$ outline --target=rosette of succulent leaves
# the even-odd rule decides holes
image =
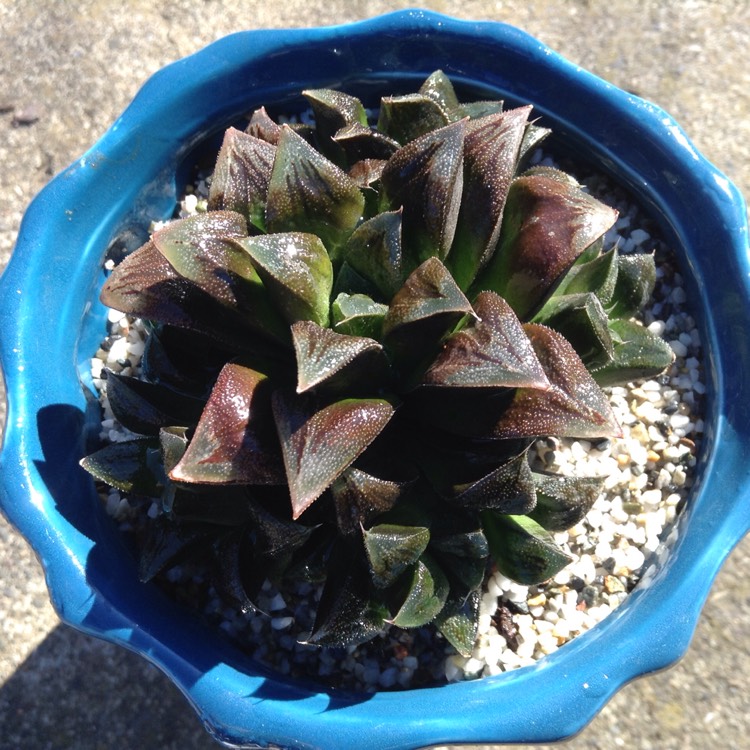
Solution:
[[[548,167],[526,168],[527,157],[549,131],[532,123],[530,105],[504,110],[501,101],[459,102],[450,80],[438,70],[413,94],[382,98],[377,125],[370,125],[361,101],[336,89],[303,91],[314,115],[314,126],[277,124],[262,108],[253,113],[245,130],[227,129],[215,166],[206,211],[167,223],[113,269],[100,295],[105,305],[149,321],[141,377],[108,373],[106,389],[113,414],[135,437],[107,445],[81,461],[93,477],[133,497],[158,498],[160,514],[148,524],[139,557],[143,581],[187,557],[205,562],[216,590],[242,611],[254,610],[262,583],[317,582],[323,586],[309,643],[335,647],[365,642],[390,624],[408,629],[433,623],[460,653],[469,653],[475,638],[482,581],[493,566],[515,581],[530,585],[551,578],[571,560],[551,535],[579,523],[601,491],[601,479],[533,472],[526,454],[534,440],[548,435],[597,440],[622,433],[601,387],[660,373],[673,360],[670,348],[632,318],[651,296],[656,276],[653,255],[604,252],[602,237],[617,219],[616,211],[591,197],[568,174]]]

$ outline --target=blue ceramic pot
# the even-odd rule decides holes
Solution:
[[[213,735],[229,743],[304,748],[402,749],[453,742],[542,742],[567,737],[582,728],[621,685],[635,677],[675,662],[685,651],[714,576],[729,551],[750,528],[750,484],[746,467],[750,426],[750,269],[745,205],[734,187],[697,153],[681,129],[665,112],[580,70],[522,32],[500,24],[462,22],[420,11],[405,11],[351,25],[324,29],[246,32],[230,36],[156,74],[102,139],[38,195],[24,219],[14,256],[0,283],[1,353],[8,394],[8,421],[0,468],[3,510],[31,543],[45,567],[52,599],[63,621],[140,653],[162,668],[186,694]],[[707,433],[699,464],[699,480],[679,525],[679,538],[661,569],[604,622],[536,665],[480,681],[373,696],[341,694],[291,682],[263,669],[150,586],[139,584],[133,560],[78,463],[91,428],[98,431],[87,369],[104,331],[105,311],[97,299],[104,253],[116,237],[140,235],[151,219],[168,217],[174,207],[182,168],[197,146],[259,104],[298,106],[297,92],[306,87],[341,87],[370,101],[400,86],[412,91],[435,68],[441,68],[469,94],[532,103],[571,153],[584,154],[634,193],[678,252],[708,359]]]

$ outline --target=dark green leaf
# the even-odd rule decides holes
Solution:
[[[494,290],[507,300],[522,320],[532,315],[541,305],[581,253],[613,225],[617,217],[617,212],[588,195],[571,179],[555,170],[539,170],[516,178],[511,185],[505,207],[498,249],[477,283],[477,289]]]
[[[314,235],[294,232],[245,238],[237,242],[249,255],[270,296],[290,324],[300,320],[311,320],[323,326],[328,325],[330,297],[333,280],[333,270],[327,251],[320,239]]]
[[[625,320],[610,320],[609,328],[614,344],[614,354],[611,362],[593,372],[593,377],[600,386],[622,385],[635,380],[656,376],[670,366],[674,360],[674,353],[669,345],[662,339],[635,321]]]
[[[433,537],[429,548],[445,572],[451,584],[452,591],[465,595],[481,586],[485,576],[489,550],[485,534],[479,529],[454,533],[439,537]]]
[[[550,533],[527,516],[515,516],[498,514],[492,511],[483,511],[482,520],[492,556],[499,571],[508,578],[524,585],[532,585],[548,580],[573,561],[573,557],[564,552],[554,541]]]
[[[530,156],[539,145],[551,134],[552,130],[529,123],[526,128],[520,149],[519,156],[519,160],[525,160],[525,157]]]
[[[477,119],[491,115],[498,114],[503,111],[504,102],[501,100],[485,100],[461,104],[458,113],[463,116],[467,116],[471,119]]]
[[[281,137],[281,126],[278,124],[269,116],[264,107],[254,111],[245,132],[270,144],[277,145]]]
[[[450,119],[436,100],[423,94],[409,94],[404,96],[388,97],[382,98],[377,128],[382,133],[402,144],[407,144],[448,124]]]
[[[460,387],[528,387],[544,389],[549,386],[549,382],[529,340],[514,312],[502,298],[491,292],[481,292],[473,305],[477,320],[448,338],[441,352],[425,374],[423,384]]]
[[[479,271],[490,259],[495,250],[500,233],[502,216],[511,182],[515,174],[519,151],[531,107],[527,106],[473,120],[467,124],[464,146],[464,184],[456,233],[447,264],[459,286],[465,290],[470,286]]]
[[[341,128],[333,137],[334,141],[342,148],[349,162],[354,165],[358,162],[365,160],[385,161],[399,149],[399,143],[386,135],[361,124],[354,123]],[[349,175],[353,176],[350,169]],[[358,184],[362,184],[358,179]]]
[[[259,611],[255,603],[265,577],[253,570],[254,566],[249,542],[244,530],[221,535],[214,543],[213,548],[215,574],[212,577],[212,581],[224,601],[228,601],[243,614]]]
[[[607,307],[612,300],[618,274],[618,252],[616,248],[608,252],[602,254],[587,262],[579,262],[583,255],[579,257],[579,261],[572,266],[555,291],[552,299],[557,296],[591,292],[595,294],[603,306]]]
[[[449,591],[449,585],[444,573],[439,566],[426,552],[416,564],[414,571],[408,581],[407,592],[396,614],[391,621],[396,626],[406,628],[420,627],[433,621],[443,608],[446,602]]]
[[[353,462],[370,444],[384,428],[394,413],[393,405],[382,399],[344,399],[321,409],[313,398],[276,391],[273,398],[273,409],[288,480],[294,520],[298,518]]]
[[[359,99],[343,92],[330,89],[309,89],[302,92],[312,108],[315,118],[316,128],[322,137],[332,137],[337,131],[346,126],[355,123],[363,126],[367,125],[367,117],[365,109]]]
[[[345,335],[320,326],[310,321],[301,321],[292,325],[291,329],[297,362],[297,393],[321,386],[329,386],[360,385],[380,376],[381,381],[388,365],[381,344],[370,338]]]
[[[208,201],[209,211],[226,210],[239,213],[250,223],[263,231],[265,227],[265,206],[276,148],[265,141],[230,127],[226,132],[213,174]]]
[[[207,484],[283,484],[284,471],[274,433],[270,402],[270,381],[264,374],[235,363],[229,363],[221,371],[185,454],[170,475],[173,479],[185,482]]]
[[[564,531],[579,523],[586,515],[603,490],[604,479],[595,477],[571,477],[559,475],[535,473],[533,477],[537,495],[537,505],[528,515],[540,525],[549,531]]]
[[[350,467],[331,486],[336,512],[338,526],[341,533],[348,536],[360,533],[361,529],[371,523],[374,518],[392,509],[405,490],[406,483],[378,478],[358,468]]]
[[[415,564],[427,547],[430,539],[429,529],[424,527],[402,526],[391,524],[381,524],[368,529],[363,529],[364,546],[369,560],[371,576],[374,583],[379,589],[392,586],[405,570]]]
[[[364,206],[364,198],[358,186],[347,174],[317,151],[288,127],[284,125],[278,146],[268,191],[266,211],[266,228],[271,233],[309,232],[318,236],[332,254],[344,243],[361,218]]]
[[[144,583],[149,581],[162,570],[177,564],[188,552],[192,553],[197,545],[206,542],[216,537],[216,528],[207,524],[176,523],[163,516],[159,516],[146,526],[147,533],[144,545],[140,553],[139,566],[139,578]]]
[[[403,207],[403,227],[404,247],[408,247],[411,258],[417,262],[435,256],[444,259],[448,254],[453,240],[460,207],[463,182],[463,148],[467,121],[462,120],[421,136],[397,151],[388,161],[381,177],[381,182],[391,208]]]
[[[151,497],[159,497],[164,489],[164,474],[159,461],[159,441],[153,438],[140,438],[110,444],[85,457],[80,461],[80,465],[95,478],[124,492]]]
[[[520,388],[516,391],[513,402],[495,427],[494,436],[504,438],[555,435],[588,438],[621,435],[621,429],[612,411],[607,398],[588,372],[569,343],[558,333],[538,324],[526,324],[524,328],[528,335],[551,384],[548,390]]]
[[[353,336],[360,336],[375,339],[381,339],[383,322],[388,309],[386,305],[374,302],[371,298],[363,294],[348,294],[342,293],[337,296],[332,305],[331,312],[335,330],[341,333]]]
[[[402,211],[383,212],[359,226],[351,236],[344,251],[345,260],[360,274],[374,284],[386,300],[390,300],[403,284],[406,278],[402,248],[401,225]]]
[[[172,426],[192,426],[197,422],[205,404],[204,400],[178,393],[164,386],[146,382],[134,377],[121,375],[107,370],[107,393],[111,409],[116,419],[124,426],[134,432],[145,435],[158,435],[160,428]]]
[[[441,70],[436,70],[428,77],[419,89],[419,94],[426,96],[434,100],[444,112],[449,114],[459,109],[460,105],[453,86],[448,76]],[[461,119],[458,116],[451,119]]]
[[[636,254],[632,255],[620,255],[618,259],[618,271],[616,284],[612,299],[607,307],[610,317],[625,318],[632,316],[642,309],[651,297],[656,282],[656,272],[654,256],[650,254]]]
[[[459,654],[465,657],[470,657],[477,638],[479,622],[481,595],[479,591],[472,591],[466,599],[449,599],[443,609],[438,615],[435,622],[437,628]]]

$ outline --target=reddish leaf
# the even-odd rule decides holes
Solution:
[[[555,331],[538,324],[526,324],[524,327],[551,384],[549,389],[518,388],[510,406],[495,427],[494,437],[507,438],[554,435],[590,438],[621,435],[621,429],[604,394],[588,372],[567,340]]]
[[[253,112],[245,132],[270,144],[277,145],[281,136],[281,126],[278,124],[269,116],[264,107],[262,107]]]
[[[292,504],[293,518],[297,519],[356,459],[381,432],[394,413],[393,405],[382,399],[346,399],[317,410],[316,400],[277,391],[273,397],[273,410],[282,449]]]
[[[264,374],[235,363],[229,363],[222,369],[184,456],[170,474],[171,478],[185,482],[209,484],[281,484],[284,478],[283,467],[274,435],[269,392],[270,383]]]
[[[441,353],[424,376],[423,383],[433,385],[468,387],[528,387],[544,389],[549,386],[549,382],[529,340],[514,312],[502,298],[491,292],[482,292],[476,299],[474,309],[478,319],[469,326],[453,335],[447,340]]]

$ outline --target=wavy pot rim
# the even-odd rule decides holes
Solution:
[[[406,10],[338,27],[247,31],[228,36],[154,74],[98,143],[42,190],[25,214],[12,260],[0,281],[0,354],[8,395],[7,425],[0,462],[2,510],[33,546],[44,567],[51,598],[62,619],[72,626],[138,652],[165,671],[189,699],[214,737],[230,744],[306,748],[358,747],[364,750],[399,750],[448,743],[548,742],[571,736],[588,723],[614,692],[631,679],[671,664],[685,653],[712,581],[726,556],[750,528],[750,487],[742,456],[750,428],[750,341],[750,269],[746,207],[737,189],[698,152],[676,122],[662,110],[582,70],[520,30],[500,23],[462,21],[422,10]],[[707,430],[699,464],[699,480],[679,525],[679,537],[664,564],[605,621],[534,666],[477,681],[368,696],[326,690],[280,677],[261,667],[153,588],[138,584],[134,565],[113,522],[106,516],[87,476],[76,468],[89,434],[97,431],[87,365],[102,336],[105,311],[97,299],[103,257],[114,238],[137,234],[153,218],[165,218],[174,206],[180,165],[195,146],[257,104],[288,99],[303,88],[339,85],[370,92],[387,80],[419,81],[439,67],[460,84],[533,105],[572,151],[590,153],[597,165],[623,183],[658,221],[668,242],[677,247],[705,347],[708,381]]]

